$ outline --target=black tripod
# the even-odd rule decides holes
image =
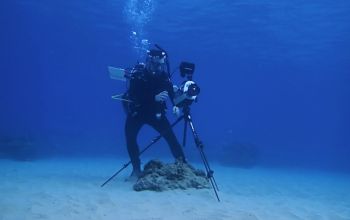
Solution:
[[[213,175],[214,171],[210,169],[209,163],[203,149],[205,147],[204,146],[197,133],[195,130],[194,125],[191,118],[190,109],[189,105],[185,105],[183,108],[183,114],[180,118],[180,121],[183,117],[184,121],[184,129],[183,142],[183,146],[187,145],[186,144],[187,129],[188,125],[190,126],[196,146],[200,153],[200,155],[206,170],[207,177],[211,183],[218,201],[220,202],[220,200],[217,191],[219,190],[217,184]]]
[[[184,105],[183,108],[183,115],[182,115],[172,124],[171,125],[170,129],[180,122],[183,118],[184,120],[184,128],[183,145],[185,146],[186,142],[187,130],[188,125],[190,126],[194,139],[194,141],[200,153],[201,158],[205,167],[206,173],[209,180],[214,190],[214,192],[218,201],[220,202],[220,200],[217,191],[219,190],[214,177],[213,175],[214,171],[210,169],[209,163],[203,150],[204,146],[202,142],[199,138],[197,133],[195,130],[192,120],[190,112],[190,108],[189,105]],[[139,155],[143,154],[144,152],[159,140],[160,140],[164,133],[168,132],[169,131],[165,131],[153,139],[152,140],[144,149],[140,151]],[[101,186],[102,187],[104,186],[120,173],[120,172],[126,168],[131,164],[131,159],[130,161],[122,166],[117,172],[104,182]]]

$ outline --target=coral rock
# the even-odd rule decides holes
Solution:
[[[180,189],[197,188],[195,189],[209,188],[209,183],[207,178],[205,172],[198,170],[194,168],[189,164],[178,161],[174,163],[169,164],[165,164],[160,161],[156,160],[151,160],[144,166],[144,170],[140,178],[133,187],[135,191],[149,190],[156,191],[161,191],[175,189]]]

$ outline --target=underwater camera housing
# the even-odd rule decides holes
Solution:
[[[195,67],[195,64],[187,62],[181,62],[180,67],[180,75],[183,77],[187,77],[187,81],[186,79],[181,85],[180,88],[176,88],[174,102],[176,106],[182,107],[187,105],[188,107],[193,101],[197,100],[197,97],[200,92],[200,88],[199,87],[192,79]]]

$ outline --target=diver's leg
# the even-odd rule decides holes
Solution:
[[[175,159],[185,162],[185,156],[183,150],[176,137],[167,118],[163,115],[160,119],[156,119],[152,120],[149,121],[149,124],[163,136],[167,142],[170,147],[172,154],[173,155]]]
[[[139,148],[137,142],[137,136],[143,124],[143,123],[138,117],[134,117],[130,115],[128,115],[126,120],[125,129],[127,148],[131,161],[133,168],[133,173],[136,174],[140,173],[141,171],[139,155]]]

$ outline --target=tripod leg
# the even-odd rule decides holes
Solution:
[[[164,131],[159,135],[152,140],[144,149],[140,151],[139,156],[142,154],[155,143],[160,140],[163,135],[167,132],[169,131],[167,130],[168,131]],[[118,175],[121,171],[128,167],[131,163],[131,159],[128,163],[124,164],[122,168],[121,168],[114,174],[101,185],[101,187],[105,186],[105,185]],[[184,116],[180,116],[172,125],[171,123],[171,128],[175,126],[178,123],[184,118]]]
[[[204,165],[207,173],[207,177],[208,177],[214,190],[214,192],[216,196],[218,201],[220,202],[220,200],[217,191],[218,191],[218,187],[216,183],[215,179],[213,175],[214,172],[212,171],[210,167],[207,159],[203,149],[204,147],[202,142],[201,142],[197,133],[195,130],[191,117],[192,116],[188,113],[186,116],[185,120],[187,120],[190,126],[194,139],[195,143],[197,147],[200,152],[200,155]]]
[[[187,131],[187,121],[185,118],[184,122],[184,126],[183,141],[183,147],[187,146],[186,145]]]

